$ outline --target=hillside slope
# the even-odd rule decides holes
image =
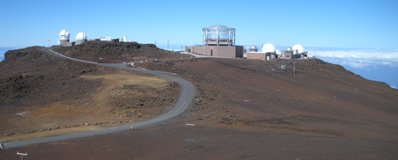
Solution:
[[[192,115],[196,123],[214,127],[250,127],[288,130],[298,132],[312,133],[345,137],[366,138],[398,142],[398,90],[393,89],[384,83],[367,80],[346,70],[340,66],[327,63],[316,59],[292,61],[287,60],[265,61],[230,59],[203,59],[195,61],[166,66],[153,64],[147,66],[151,68],[174,72],[194,82],[199,88],[198,101],[193,108],[195,114]]]
[[[148,118],[157,115],[166,110],[173,102],[178,92],[178,85],[159,78],[125,71],[120,71],[72,61],[53,56],[48,54],[48,49],[41,47],[30,47],[23,49],[9,51],[5,55],[5,61],[0,63],[0,96],[0,141],[40,136],[49,134],[69,132],[110,126]]]
[[[236,59],[218,59],[210,58],[198,59],[192,58],[168,63],[150,61],[140,65],[146,68],[171,72],[194,83],[196,87],[196,95],[190,109],[181,116],[158,126],[115,134],[48,144],[34,145],[0,152],[0,157],[11,158],[15,156],[15,152],[21,150],[36,153],[29,158],[38,159],[192,159],[312,159],[316,160],[323,159],[398,159],[398,91],[383,83],[367,80],[346,70],[340,66],[331,64],[315,59],[293,61],[289,60],[263,61]],[[76,51],[76,56],[84,57],[85,51]],[[164,60],[175,56],[164,55]],[[124,55],[120,52],[116,53],[107,51],[107,53]],[[115,58],[119,61],[128,60],[123,58]]]
[[[152,61],[154,59],[178,59],[181,57],[186,57],[185,55],[181,55],[176,52],[167,51],[156,47],[156,45],[152,44],[141,44],[134,42],[109,42],[93,41],[89,41],[80,45],[68,47],[56,46],[53,47],[55,50],[68,56],[80,59],[88,60],[98,62],[111,62],[113,63],[118,62],[118,63],[131,61],[144,60],[148,60]]]

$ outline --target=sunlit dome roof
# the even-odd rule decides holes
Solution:
[[[69,40],[70,36],[70,35],[69,31],[68,31],[64,29],[60,31],[59,36],[59,40]]]
[[[87,40],[87,36],[84,34],[86,33],[80,32],[78,33],[77,33],[76,37],[76,41],[78,41]]]
[[[296,44],[292,46],[292,49],[295,54],[300,54],[304,52],[304,47],[303,46],[299,44]]]
[[[266,43],[268,44],[264,44],[261,51],[265,53],[275,53],[276,51],[276,49],[274,45],[270,43]]]

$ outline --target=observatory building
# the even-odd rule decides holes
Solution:
[[[59,34],[59,42],[61,46],[72,46],[72,43],[70,41],[70,35],[69,31],[68,31],[64,29],[62,29]]]
[[[307,53],[309,52],[305,51],[303,46],[299,44],[296,44],[292,46],[292,50],[295,57],[293,58],[305,58],[307,57]]]
[[[279,58],[282,59],[292,59],[293,57],[293,52],[292,48],[287,48],[286,50],[282,52]]]
[[[128,36],[123,36],[120,41],[123,42],[128,42],[127,37]]]
[[[261,50],[261,52],[259,52],[255,50],[250,49],[246,54],[246,58],[249,59],[267,60],[269,60],[276,59],[277,57],[276,52],[276,48],[273,44],[269,43],[265,44],[264,44]]]
[[[204,44],[200,46],[192,46],[189,51],[196,54],[208,56],[223,57],[233,58],[237,57],[242,58],[243,56],[243,46],[236,46],[235,43],[235,35],[236,29],[222,25],[214,25],[216,26],[207,27],[202,29],[203,33],[203,42]]]
[[[86,33],[80,32],[78,34],[77,32],[76,39],[76,45],[82,44],[83,43],[87,41],[87,36],[84,34]]]
[[[282,59],[291,59],[295,58],[298,59],[302,59],[307,58],[307,54],[308,52],[304,50],[304,47],[303,46],[299,44],[296,44],[294,45],[290,48],[288,48],[284,51],[282,53],[280,57]]]

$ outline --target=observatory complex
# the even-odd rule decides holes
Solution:
[[[294,45],[290,48],[288,48],[279,55],[280,60],[281,59],[300,59],[307,58],[307,54],[308,52],[304,50],[304,48],[303,46],[299,44],[296,44]]]
[[[65,47],[70,46],[78,45],[88,41],[86,34],[83,32],[81,32],[77,33],[75,40],[75,42],[71,42],[70,39],[70,33],[68,30],[64,29],[62,29],[59,34],[59,41],[60,45]],[[114,42],[130,42],[127,40],[127,36],[123,36],[123,37],[119,39],[120,38],[113,39],[112,37],[106,36],[102,36],[104,37],[101,37],[93,40],[97,41]]]
[[[192,46],[187,48],[188,52],[190,52],[201,55],[208,56],[222,57],[233,58],[237,58],[235,57],[242,58],[243,56],[243,46],[236,46],[235,43],[235,35],[236,29],[222,25],[217,25],[208,27],[202,29],[203,33],[203,45],[197,46]]]
[[[285,59],[302,59],[307,58],[307,53],[302,45],[298,44],[294,45],[290,48],[288,48],[280,53],[272,43],[267,43],[263,45],[259,52],[256,46],[251,46],[245,54],[243,46],[235,45],[236,35],[236,28],[228,27],[224,25],[213,25],[215,26],[206,27],[202,29],[203,33],[203,45],[194,46],[190,46],[186,47],[186,51],[195,54],[206,56],[226,58],[241,58],[262,60]],[[86,34],[82,32],[77,33],[75,40],[75,42],[70,42],[70,33],[68,30],[62,29],[59,34],[59,41],[61,46],[72,46],[81,44],[88,41]],[[126,35],[121,38],[114,39],[108,36],[105,36],[91,40],[92,41],[117,42],[129,42]]]
[[[256,47],[254,46],[250,49],[249,50],[246,54],[246,58],[249,59],[254,59],[267,60],[276,59],[277,57],[276,51],[276,47],[272,44],[270,43],[266,43],[268,44],[264,44],[261,50],[261,52],[258,52]]]
[[[276,48],[273,44],[269,43],[265,44],[264,44],[260,52],[258,51],[257,50],[256,46],[252,46],[245,54],[245,57],[248,59],[268,60],[279,59],[302,59],[307,58],[307,51],[305,51],[303,46],[299,44],[294,45],[290,48],[288,48],[281,53],[279,54],[276,49]]]
[[[77,33],[75,40],[77,41],[73,42],[70,42],[70,34],[68,30],[62,29],[59,34],[59,42],[61,46],[72,46],[81,44],[87,41],[87,35],[86,37],[85,33],[81,32]]]

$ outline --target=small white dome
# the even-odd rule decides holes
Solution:
[[[261,51],[265,53],[275,53],[276,51],[276,49],[274,45],[270,43],[266,43],[268,44],[264,44]]]
[[[128,36],[123,36],[121,40],[121,42],[128,42],[127,37]]]
[[[304,47],[302,45],[298,44],[294,45],[293,45],[292,49],[295,54],[300,54],[304,52]]]
[[[68,31],[64,29],[60,31],[59,36],[59,40],[69,40],[70,36],[70,35],[69,31]]]
[[[84,34],[86,33],[80,32],[78,33],[77,33],[76,37],[76,41],[83,41],[87,40],[87,36]]]

